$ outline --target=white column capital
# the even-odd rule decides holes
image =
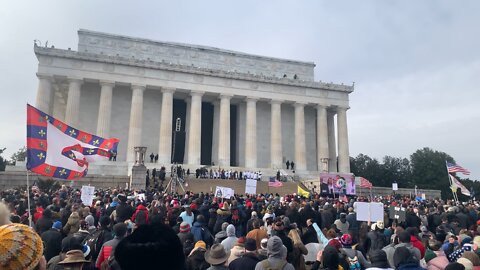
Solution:
[[[322,109],[326,109],[329,107],[327,105],[321,104],[316,104],[316,108],[319,110]]]
[[[223,100],[229,100],[234,96],[231,94],[220,94],[220,99]]]
[[[200,91],[192,90],[191,89],[190,94],[192,97],[195,96],[200,96],[200,97],[204,95],[205,92],[204,91]]]
[[[260,99],[257,97],[246,97],[245,100],[247,102],[255,102],[255,103]]]
[[[300,107],[304,107],[309,103],[304,102],[300,102],[298,101],[294,103],[294,106],[295,108]]]
[[[75,77],[68,77],[68,82],[71,83],[77,83],[81,85],[82,83],[83,85],[84,80],[83,82],[83,78]]]
[[[104,80],[100,80],[99,82],[100,86],[104,87],[102,86],[112,87],[112,89],[115,85],[115,81]]]
[[[146,85],[134,84],[132,84],[131,87],[132,89],[137,90],[141,90],[142,92],[146,89]]]
[[[285,101],[284,100],[276,99],[272,99],[268,102],[271,104],[281,104]]]
[[[165,94],[168,93],[169,93],[173,94],[176,90],[176,88],[170,87],[161,87],[161,92]]]
[[[53,80],[53,76],[49,74],[42,73],[38,73],[37,71],[36,75],[38,79],[43,79],[51,81]]]
[[[349,107],[337,106],[336,109],[337,112],[341,111],[345,111],[345,112],[351,108]]]

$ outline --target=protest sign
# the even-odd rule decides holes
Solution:
[[[404,207],[398,206],[390,206],[389,211],[389,218],[391,219],[395,219],[399,222],[401,222],[405,221],[406,215],[406,210]]]
[[[230,188],[226,187],[216,186],[215,195],[215,197],[225,198],[229,199],[232,197],[234,197],[234,190]]]
[[[398,189],[398,184],[397,183],[393,183],[392,185],[392,189],[393,191],[397,191]]]
[[[252,179],[248,179],[246,180],[245,193],[248,194],[256,194],[257,182],[256,180]]]
[[[81,199],[84,205],[89,206],[91,206],[92,205],[95,191],[95,187],[93,186],[82,186],[81,193]]]
[[[383,203],[378,203],[374,202],[370,203],[366,202],[356,202],[355,204],[354,202],[355,211],[357,214],[357,220],[360,221],[369,221],[373,222],[382,221],[384,220],[384,207]]]

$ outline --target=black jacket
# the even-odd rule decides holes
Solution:
[[[44,216],[42,216],[42,217],[38,219],[35,225],[35,229],[38,234],[40,235],[44,232],[48,231],[51,227],[52,229],[53,222],[51,218],[48,218]]]
[[[243,256],[232,261],[229,265],[229,270],[254,270],[256,266],[256,264],[261,261],[260,260],[257,255],[256,253],[252,253],[248,252],[250,253],[245,253]]]
[[[132,206],[128,205],[125,203],[120,203],[116,208],[116,222],[119,223],[123,222],[131,218],[135,211]]]
[[[45,249],[44,250],[44,255],[47,262],[52,258],[55,256],[59,255],[59,254],[61,250],[62,236],[61,232],[56,229],[49,229],[51,230],[46,231],[41,234],[41,238],[44,244]]]

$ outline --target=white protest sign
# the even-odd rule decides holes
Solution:
[[[95,187],[93,186],[82,186],[81,193],[81,199],[84,205],[89,206],[91,206],[92,205],[95,191]]]
[[[137,195],[137,198],[141,201],[145,201],[145,193],[141,193]]]
[[[392,189],[393,191],[397,191],[398,189],[398,184],[397,183],[393,183],[392,185]]]
[[[256,194],[257,182],[256,180],[252,179],[248,179],[246,180],[245,193],[248,194]]]
[[[374,202],[370,203],[366,202],[356,202],[355,205],[356,205],[357,221],[369,221],[373,222],[382,221],[384,220],[384,207],[383,203],[378,203]]]
[[[229,199],[234,196],[234,190],[230,188],[226,187],[216,186],[215,194],[215,198],[216,197],[226,198]]]

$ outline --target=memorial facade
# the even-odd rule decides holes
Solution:
[[[152,152],[159,155],[158,163],[164,165],[174,162],[195,165],[216,165],[224,167],[234,166],[252,168],[282,168],[287,160],[294,161],[296,171],[331,171],[350,172],[349,161],[347,114],[349,106],[349,95],[353,90],[353,86],[314,81],[314,63],[259,56],[210,47],[149,40],[84,30],[78,30],[79,41],[77,50],[35,46],[34,50],[39,62],[37,76],[39,81],[36,103],[37,108],[79,129],[105,137],[115,137],[120,139],[117,161],[135,162],[134,146],[147,146],[147,156]]]

